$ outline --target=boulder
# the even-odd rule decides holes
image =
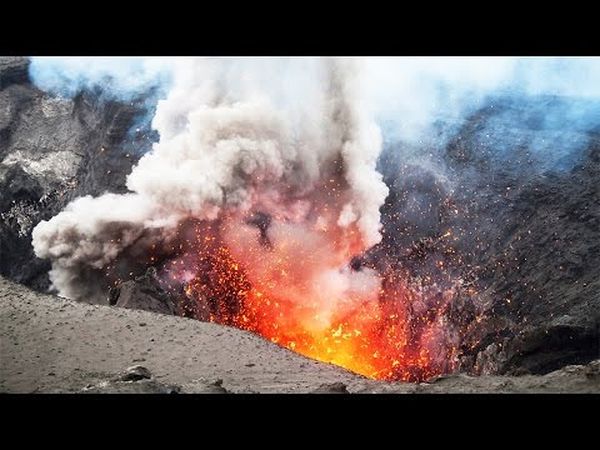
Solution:
[[[177,306],[174,298],[160,286],[153,270],[149,269],[145,274],[132,280],[121,283],[109,291],[109,304],[115,306],[130,309],[137,309],[171,315],[177,314]]]

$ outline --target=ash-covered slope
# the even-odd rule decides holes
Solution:
[[[249,392],[274,393],[364,393],[525,392],[600,392],[600,360],[585,366],[571,366],[544,376],[500,377],[483,376],[479,377],[457,376],[444,377],[429,383],[389,383],[368,380],[337,367],[310,360],[247,332],[215,324],[139,311],[84,304],[35,292],[0,277],[0,392],[159,393],[226,393]]]
[[[124,192],[125,178],[140,155],[149,149],[148,124],[140,123],[137,131],[131,128],[145,113],[143,107],[134,102],[130,104],[117,103],[103,98],[100,92],[83,92],[72,100],[51,96],[32,85],[28,76],[29,59],[2,57],[0,61],[0,193],[0,274],[41,290],[48,289],[48,262],[35,258],[31,244],[31,231],[38,222],[55,216],[70,200],[85,195],[98,195],[104,192]]]
[[[226,389],[236,392],[307,392],[317,388],[323,383],[348,382],[359,378],[337,367],[309,360],[250,333],[219,325],[147,312],[83,304],[39,293],[0,278],[0,392],[76,391],[105,378],[109,378],[129,366],[140,364],[150,369],[158,381],[180,385],[191,384],[190,390],[204,390],[204,385],[221,379]]]

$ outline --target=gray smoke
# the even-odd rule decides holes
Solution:
[[[381,147],[381,137],[378,128],[366,113],[361,101],[358,60],[305,61],[307,71],[299,86],[307,88],[291,97],[272,97],[277,88],[266,90],[263,81],[277,70],[291,71],[292,61],[268,60],[184,59],[171,62],[172,85],[166,98],[158,103],[152,125],[160,133],[160,140],[139,162],[127,179],[130,195],[106,194],[97,198],[86,197],[73,202],[62,212],[50,220],[41,222],[33,231],[33,244],[37,257],[52,259],[51,281],[61,295],[75,298],[87,293],[88,274],[115,263],[123,253],[133,253],[132,246],[140,245],[140,238],[150,230],[158,230],[167,237],[187,216],[202,220],[215,220],[226,210],[249,211],[257,205],[273,214],[292,220],[304,203],[318,200],[318,194],[312,193],[332,177],[341,177],[345,187],[338,206],[336,225],[343,228],[354,226],[360,231],[365,249],[381,240],[379,212],[387,194],[387,189],[375,167]],[[290,81],[284,78],[278,92],[290,92],[284,84]]]

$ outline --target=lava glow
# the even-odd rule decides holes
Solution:
[[[381,274],[368,267],[351,267],[353,257],[363,251],[358,231],[354,227],[337,227],[327,215],[328,208],[321,208],[318,215],[302,214],[300,222],[272,213],[268,216],[259,214],[232,214],[212,222],[194,222],[181,227],[185,240],[184,253],[164,266],[168,278],[184,283],[184,292],[190,316],[254,332],[277,344],[311,358],[338,365],[370,378],[392,380],[422,380],[450,371],[455,367],[456,343],[450,338],[443,313],[456,293],[451,289],[436,292],[408,281],[408,275],[393,269]]]

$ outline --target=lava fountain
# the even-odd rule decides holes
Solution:
[[[417,381],[451,371],[455,365],[457,353],[456,341],[450,340],[444,312],[457,293],[454,288],[434,292],[420,289],[398,270],[389,270],[382,274],[371,268],[362,266],[358,257],[366,248],[358,228],[338,226],[339,207],[345,192],[342,182],[331,179],[317,190],[318,198],[297,199],[281,211],[279,203],[253,202],[262,209],[242,214],[238,212],[224,213],[219,221],[186,223],[181,229],[186,242],[183,252],[164,266],[161,276],[171,286],[185,286],[184,294],[191,303],[188,314],[196,318],[228,325],[254,332],[282,346],[311,358],[335,364],[374,379]],[[293,217],[285,213],[294,210]]]

